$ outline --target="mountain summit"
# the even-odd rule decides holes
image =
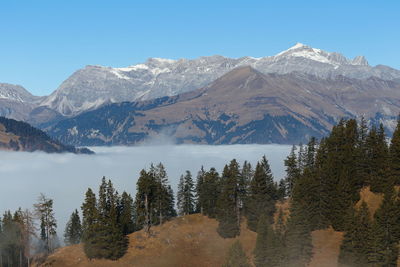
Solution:
[[[259,58],[245,57],[235,59],[216,55],[217,56],[202,57],[195,59],[182,59],[176,60],[157,58],[150,58],[146,62],[122,68],[115,68],[99,66],[88,66],[75,72],[61,84],[59,88],[48,97],[42,101],[41,105],[51,108],[66,116],[72,116],[88,110],[95,109],[107,103],[111,103],[154,99],[159,97],[176,95],[203,87],[235,68],[242,66],[249,66],[265,74],[270,73],[283,74],[295,72],[313,75],[322,78],[333,78],[339,76],[360,79],[365,79],[373,77],[389,80],[400,78],[400,71],[384,66],[371,67],[362,55],[350,60],[337,52],[328,52],[299,43],[277,55]]]

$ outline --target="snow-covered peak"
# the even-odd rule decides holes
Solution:
[[[284,51],[277,54],[274,58],[276,60],[287,59],[295,57],[308,59],[322,63],[329,64],[337,67],[341,65],[368,65],[367,61],[364,57],[360,56],[357,57],[352,60],[350,60],[343,56],[342,54],[334,52],[329,52],[319,49],[311,47],[301,43],[296,43],[295,45]]]

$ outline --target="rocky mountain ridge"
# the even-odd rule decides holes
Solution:
[[[68,144],[81,145],[131,145],[165,137],[171,138],[174,143],[231,144],[264,143],[291,143],[306,142],[310,136],[323,137],[340,118],[355,117],[363,115],[373,123],[383,122],[389,130],[396,125],[396,116],[389,115],[400,113],[400,83],[388,81],[373,77],[363,80],[354,79],[341,76],[325,79],[299,73],[283,74],[264,74],[250,67],[239,67],[224,75],[209,85],[200,89],[174,96],[136,102],[127,102],[106,105],[100,108],[51,125],[46,129],[50,135]]]

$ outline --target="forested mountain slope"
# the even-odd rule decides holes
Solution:
[[[84,148],[76,148],[72,146],[65,145],[51,138],[44,132],[31,126],[27,123],[5,118],[0,116],[0,150],[25,151],[31,152],[36,151],[42,151],[50,153],[58,153],[67,152],[87,154],[92,154],[93,152],[88,149]]]

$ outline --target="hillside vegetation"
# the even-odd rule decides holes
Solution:
[[[194,214],[176,218],[160,226],[153,227],[150,237],[142,230],[129,235],[129,244],[127,253],[120,259],[116,261],[106,260],[90,260],[86,257],[81,244],[60,248],[43,263],[34,266],[67,266],[88,267],[139,266],[143,267],[194,266],[204,267],[221,266],[224,262],[230,246],[239,239],[249,259],[253,260],[253,256],[257,234],[249,230],[244,222],[241,227],[241,234],[236,238],[229,238],[225,239],[219,236],[217,232],[218,222],[200,214]],[[330,228],[322,230],[312,231],[313,255],[309,267],[337,267],[338,256],[343,234]],[[366,187],[360,191],[360,202],[365,201],[372,214],[380,205],[383,198],[382,194],[373,193]],[[282,207],[287,215],[289,206],[287,202],[277,202],[277,211]]]

